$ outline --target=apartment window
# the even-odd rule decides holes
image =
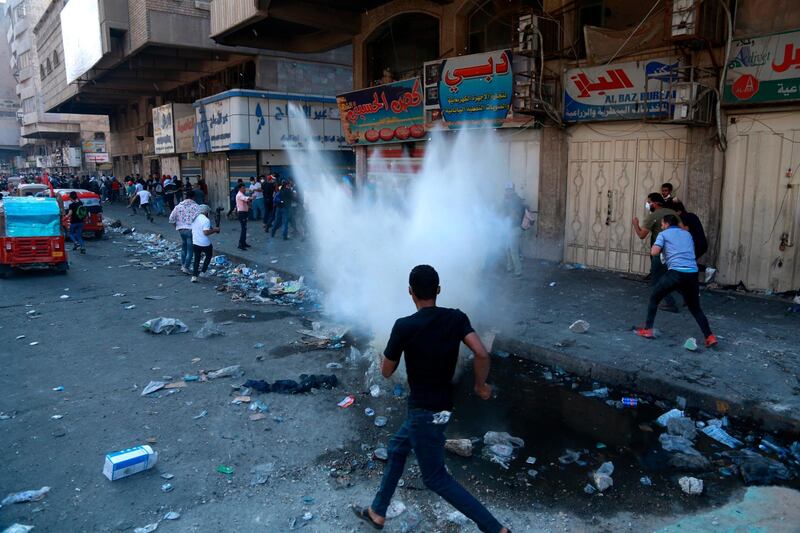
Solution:
[[[24,19],[26,16],[26,4],[27,3],[23,2],[16,6],[14,10],[14,14],[16,21],[20,21]]]
[[[25,51],[18,56],[17,60],[18,68],[23,69],[30,66],[30,62],[31,54],[29,51]]]
[[[46,64],[46,74],[49,75],[52,71],[52,66],[51,61],[48,57]]]
[[[54,50],[53,53],[53,63],[54,67],[57,67],[59,64],[59,58],[57,50]]]
[[[23,100],[22,105],[23,113],[27,114],[35,112],[35,97],[30,97]]]
[[[42,80],[44,80],[46,76],[45,68],[44,65],[40,65],[40,76]]]

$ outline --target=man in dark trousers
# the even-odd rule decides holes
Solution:
[[[643,240],[649,235],[652,247],[661,229],[661,220],[667,215],[678,215],[675,211],[665,206],[663,196],[658,193],[652,193],[648,195],[645,207],[648,213],[640,228],[638,216],[633,218],[633,228],[638,237]],[[654,287],[660,278],[666,273],[667,269],[658,255],[651,256],[650,283]],[[672,294],[667,294],[661,307],[664,311],[676,313],[679,311]]]
[[[476,523],[482,532],[507,533],[509,529],[502,526],[482,504],[449,475],[444,464],[445,433],[453,407],[453,378],[458,358],[459,346],[463,341],[474,353],[475,392],[481,399],[488,400],[493,391],[486,382],[490,366],[490,358],[480,339],[473,329],[467,316],[461,310],[437,307],[436,300],[440,290],[438,273],[430,265],[418,265],[409,274],[409,293],[417,309],[416,313],[396,321],[382,359],[381,372],[388,379],[397,369],[401,356],[405,354],[410,394],[406,421],[389,442],[388,461],[378,493],[369,508],[353,506],[355,514],[376,529],[383,529],[387,510],[405,466],[408,454],[413,450],[420,468],[425,486],[442,497],[454,507]]]
[[[637,335],[647,338],[654,338],[653,327],[659,304],[662,299],[673,291],[677,291],[682,295],[687,306],[701,329],[705,339],[705,345],[709,347],[717,345],[717,339],[711,330],[707,319],[700,307],[699,296],[698,267],[695,258],[695,249],[693,240],[690,233],[680,227],[680,221],[676,215],[666,215],[661,222],[662,229],[651,249],[651,256],[664,254],[668,270],[659,280],[653,289],[648,306],[647,319],[644,327],[636,330]]]
[[[238,249],[245,250],[251,246],[246,241],[248,217],[252,198],[246,195],[246,187],[243,182],[239,184],[238,191],[235,198],[237,213],[240,224],[240,235]]]
[[[72,191],[68,194],[71,201],[68,207],[68,212],[70,219],[69,236],[73,243],[73,250],[80,248],[80,253],[85,255],[85,243],[82,235],[85,223],[85,220],[88,216],[88,210],[78,197],[76,191]]]

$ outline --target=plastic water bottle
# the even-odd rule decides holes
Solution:
[[[623,406],[628,407],[637,407],[638,403],[638,399],[634,397],[624,397],[621,399]]]

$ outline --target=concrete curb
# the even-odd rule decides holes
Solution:
[[[499,335],[494,342],[493,347],[546,366],[558,366],[569,372],[585,378],[593,379],[608,385],[628,388],[664,399],[674,399],[677,395],[686,398],[687,405],[712,413],[726,413],[736,418],[743,418],[756,422],[766,430],[788,432],[796,435],[800,434],[800,413],[780,412],[737,396],[728,396],[721,398],[708,392],[704,386],[671,382],[653,374],[647,375],[602,363],[579,356],[557,351],[527,342]]]

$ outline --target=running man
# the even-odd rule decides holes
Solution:
[[[480,339],[473,329],[467,316],[459,310],[435,306],[440,289],[438,273],[430,265],[418,265],[409,274],[409,293],[417,309],[416,314],[396,320],[382,359],[381,372],[385,378],[391,377],[396,370],[402,355],[405,356],[410,392],[407,419],[389,443],[388,461],[378,493],[369,508],[353,506],[355,514],[376,529],[383,529],[387,510],[405,466],[407,456],[413,449],[421,471],[425,486],[439,495],[454,507],[476,523],[482,532],[509,533],[508,528],[502,526],[486,508],[449,475],[445,467],[444,456],[445,433],[453,407],[453,388],[452,381],[457,363],[460,343],[464,342],[474,353],[475,392],[481,399],[488,400],[493,390],[486,382],[490,367],[490,358]]]
[[[213,234],[220,232],[220,228],[212,226],[208,216],[211,211],[209,205],[200,205],[198,208],[198,214],[191,224],[193,253],[193,268],[191,282],[197,282],[199,277],[204,277],[207,271],[213,252],[212,242],[209,237]],[[201,255],[204,255],[202,270],[200,268]]]
[[[643,328],[637,328],[636,335],[647,338],[653,338],[653,327],[659,304],[667,295],[676,290],[680,293],[703,333],[706,347],[713,347],[719,342],[711,330],[707,319],[700,307],[698,273],[693,239],[689,231],[679,228],[680,221],[676,215],[665,215],[661,222],[661,229],[651,249],[651,256],[660,255],[663,251],[668,271],[661,276],[655,285],[649,301],[646,324]]]
[[[78,196],[76,191],[71,191],[69,195],[71,202],[68,207],[68,212],[70,220],[69,232],[69,236],[73,243],[73,250],[77,250],[80,246],[80,254],[86,254],[85,243],[82,235],[86,218],[88,217],[88,211]]]

